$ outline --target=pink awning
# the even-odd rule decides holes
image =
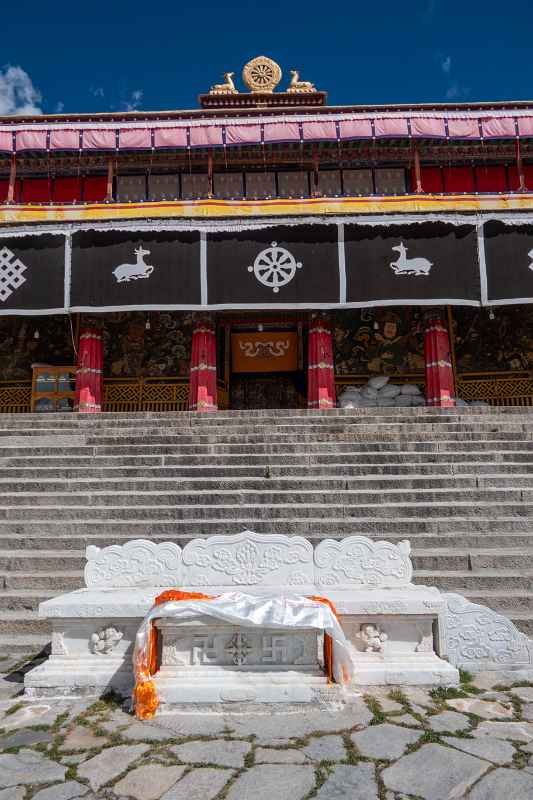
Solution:
[[[478,120],[473,118],[465,119],[450,118],[448,121],[448,132],[450,138],[468,139],[473,138],[480,138],[479,127]]]
[[[337,134],[335,121],[328,120],[317,122],[303,122],[303,136],[304,140],[337,140]]]
[[[154,146],[157,148],[172,148],[187,147],[187,132],[185,127],[180,128],[156,128],[154,132]]]
[[[80,145],[80,134],[78,130],[70,129],[55,129],[50,132],[50,150],[78,150]]]
[[[341,139],[371,138],[373,134],[371,122],[369,119],[360,119],[356,120],[343,120],[339,123]]]
[[[83,131],[83,148],[86,149],[114,150],[116,147],[116,139],[115,130],[103,129],[91,129]]]
[[[276,123],[264,123],[264,143],[299,141],[300,139],[300,128],[298,123],[290,122],[280,122]]]
[[[242,125],[230,125],[226,126],[226,145],[260,144],[261,140],[261,134],[260,125],[256,124],[248,125],[240,124]]]
[[[415,117],[410,119],[411,125],[411,134],[414,137],[429,138],[435,137],[440,138],[446,138],[445,122],[443,118],[425,117]]]
[[[26,150],[47,150],[47,132],[42,130],[23,130],[16,133],[16,148],[18,152]]]
[[[408,136],[408,130],[407,121],[405,118],[395,117],[390,118],[379,118],[375,120],[374,128],[375,128],[375,137],[401,137]]]
[[[533,137],[533,117],[518,117],[518,128],[520,136],[529,137]]]
[[[508,117],[493,117],[495,118],[482,119],[482,130],[484,138],[514,138],[516,135],[516,131],[514,118]]]
[[[10,131],[0,132],[0,151],[5,152],[13,152],[13,137]]]
[[[146,128],[131,128],[127,129],[121,129],[119,132],[119,146],[124,149],[151,149],[151,131]]]
[[[202,126],[191,126],[190,131],[190,141],[191,147],[199,147],[220,146],[223,144],[222,137],[222,127]]]

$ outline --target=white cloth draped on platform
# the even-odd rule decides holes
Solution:
[[[134,666],[148,662],[146,656],[148,652],[152,622],[156,619],[164,617],[184,621],[200,615],[206,615],[233,624],[247,627],[316,629],[328,634],[331,638],[333,646],[333,654],[332,663],[334,680],[340,684],[347,683],[353,677],[353,666],[349,644],[337,619],[331,609],[325,603],[302,596],[286,596],[277,594],[256,596],[238,592],[227,592],[209,600],[194,600],[170,601],[154,607],[149,611],[140,626],[136,638],[133,660]]]

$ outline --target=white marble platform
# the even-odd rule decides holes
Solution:
[[[413,586],[409,541],[396,545],[356,536],[323,541],[315,548],[303,537],[245,532],[190,541],[183,550],[173,542],[157,544],[143,539],[101,549],[94,547],[87,548],[86,588],[41,603],[39,614],[53,622],[52,653],[47,662],[26,674],[25,689],[29,696],[99,694],[111,688],[128,693],[131,689],[133,644],[139,624],[165,587],[201,591],[210,595],[237,590],[252,594],[320,595],[333,601],[345,633],[352,646],[356,685],[395,684],[455,685],[458,681],[458,665],[474,671],[488,669],[496,662],[499,668],[533,667],[533,643],[508,620],[483,607],[471,604],[459,595],[443,595],[435,587]],[[239,670],[226,663],[177,665],[164,662],[163,654],[157,679],[164,699],[177,704],[194,686],[206,702],[232,702],[228,698],[246,684],[255,702],[282,702],[292,681],[307,698],[325,681],[321,666],[276,664],[266,671],[259,663]],[[162,630],[163,652],[167,635],[175,638],[176,631]],[[215,687],[226,687],[224,697]]]

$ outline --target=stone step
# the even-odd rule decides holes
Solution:
[[[533,569],[523,569],[518,575],[516,570],[508,569],[488,569],[476,574],[463,570],[436,570],[417,570],[414,574],[414,583],[428,585],[434,585],[443,591],[456,592],[460,594],[464,594],[463,590],[472,589],[479,591],[486,589],[523,589],[529,592],[533,591]]]
[[[0,652],[20,657],[43,655],[49,652],[50,644],[50,635],[47,633],[34,635],[0,635]]]
[[[2,492],[0,499],[0,517],[9,518],[9,512],[19,510],[23,511],[55,508],[100,510],[105,507],[119,508],[130,507],[151,508],[177,507],[185,509],[198,506],[216,508],[220,506],[306,505],[327,504],[332,507],[348,508],[357,505],[367,506],[380,505],[419,505],[447,503],[465,503],[468,497],[468,502],[475,505],[502,503],[508,507],[522,503],[528,508],[533,504],[533,488],[466,487],[403,487],[395,488],[393,484],[386,486],[381,483],[371,488],[347,489],[341,480],[341,487],[314,491],[306,486],[295,489],[283,489],[265,480],[258,489],[243,486],[232,489],[225,489],[220,487],[184,490],[179,487],[173,491],[143,489],[96,491],[63,492],[41,491]]]
[[[475,500],[457,500],[448,495],[446,500],[433,500],[427,497],[425,502],[379,502],[379,497],[371,504],[361,502],[339,504],[301,502],[273,502],[275,492],[272,498],[265,497],[262,504],[251,505],[244,503],[227,505],[220,504],[160,505],[155,501],[148,505],[135,504],[134,520],[152,523],[167,520],[201,520],[207,518],[226,520],[234,520],[243,516],[254,522],[259,519],[287,519],[295,516],[305,520],[307,516],[314,518],[341,518],[355,520],[376,517],[384,518],[441,517],[472,517],[492,515],[495,523],[502,517],[522,517],[530,520],[533,515],[533,504],[525,501],[510,502]],[[49,506],[21,505],[9,507],[0,507],[0,519],[14,523],[32,520],[36,522],[77,520],[86,522],[119,520],[123,519],[132,522],[132,503],[125,500],[124,505],[63,505]]]
[[[245,475],[220,477],[202,476],[197,478],[176,476],[154,477],[146,473],[139,477],[130,477],[126,480],[112,473],[105,478],[95,479],[86,475],[82,478],[69,478],[61,480],[50,478],[9,480],[5,475],[0,480],[0,496],[34,493],[59,496],[62,491],[74,496],[89,494],[101,495],[106,492],[121,493],[127,492],[142,495],[147,493],[176,491],[183,492],[224,492],[257,491],[296,492],[300,490],[320,492],[395,490],[399,491],[440,489],[466,491],[477,489],[533,489],[533,473],[493,474],[478,476],[474,474],[461,474],[427,475],[395,473],[387,475],[371,476],[367,474],[349,476],[340,471],[333,475],[311,476],[304,470],[296,476],[277,476],[270,471],[260,477]]]
[[[435,477],[454,476],[458,478],[479,478],[490,480],[501,477],[507,480],[526,479],[533,481],[533,465],[526,462],[499,462],[474,464],[470,462],[438,463],[356,464],[352,463],[302,464],[297,467],[268,462],[256,465],[220,466],[209,465],[206,458],[206,464],[176,467],[150,465],[129,467],[113,466],[105,467],[93,466],[94,460],[89,461],[85,467],[2,467],[0,485],[5,491],[12,491],[28,483],[61,482],[61,487],[76,481],[100,481],[126,479],[130,481],[145,480],[210,479],[285,478],[318,480],[341,476],[348,478],[375,479],[379,476],[392,479],[410,477],[417,479],[427,476]],[[281,457],[276,461],[283,462]]]

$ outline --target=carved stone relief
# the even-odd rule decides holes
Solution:
[[[504,667],[533,666],[533,641],[520,632],[510,620],[483,606],[471,603],[459,594],[450,593],[442,595],[448,604],[440,620],[441,636],[441,652],[455,666],[476,670],[500,669]]]
[[[398,587],[409,585],[412,577],[412,565],[409,557],[410,545],[408,541],[402,541],[397,545],[387,542],[375,542],[363,536],[350,536],[338,542],[330,539],[322,541],[315,550],[316,581],[319,586],[332,587],[338,589],[363,587],[367,588]]]
[[[277,586],[290,585],[313,585],[313,549],[311,543],[301,537],[290,537],[279,535],[259,535],[249,531],[245,531],[239,534],[215,536],[205,540],[198,539],[188,543],[184,548],[182,556],[187,578],[187,585],[215,585],[246,586],[265,585]]]
[[[51,655],[68,655],[68,650],[66,646],[64,638],[65,636],[64,632],[58,631],[53,631],[51,638]]]
[[[86,551],[87,561],[85,569],[85,582],[87,587],[115,588],[137,586],[160,586],[171,587],[179,585],[181,578],[181,548],[173,542],[156,543],[140,539],[131,541],[123,545],[113,545],[103,548],[89,546]]]
[[[114,627],[108,626],[92,634],[90,638],[90,644],[89,646],[92,653],[100,655],[106,655],[112,652],[118,644],[123,639],[123,633]]]

